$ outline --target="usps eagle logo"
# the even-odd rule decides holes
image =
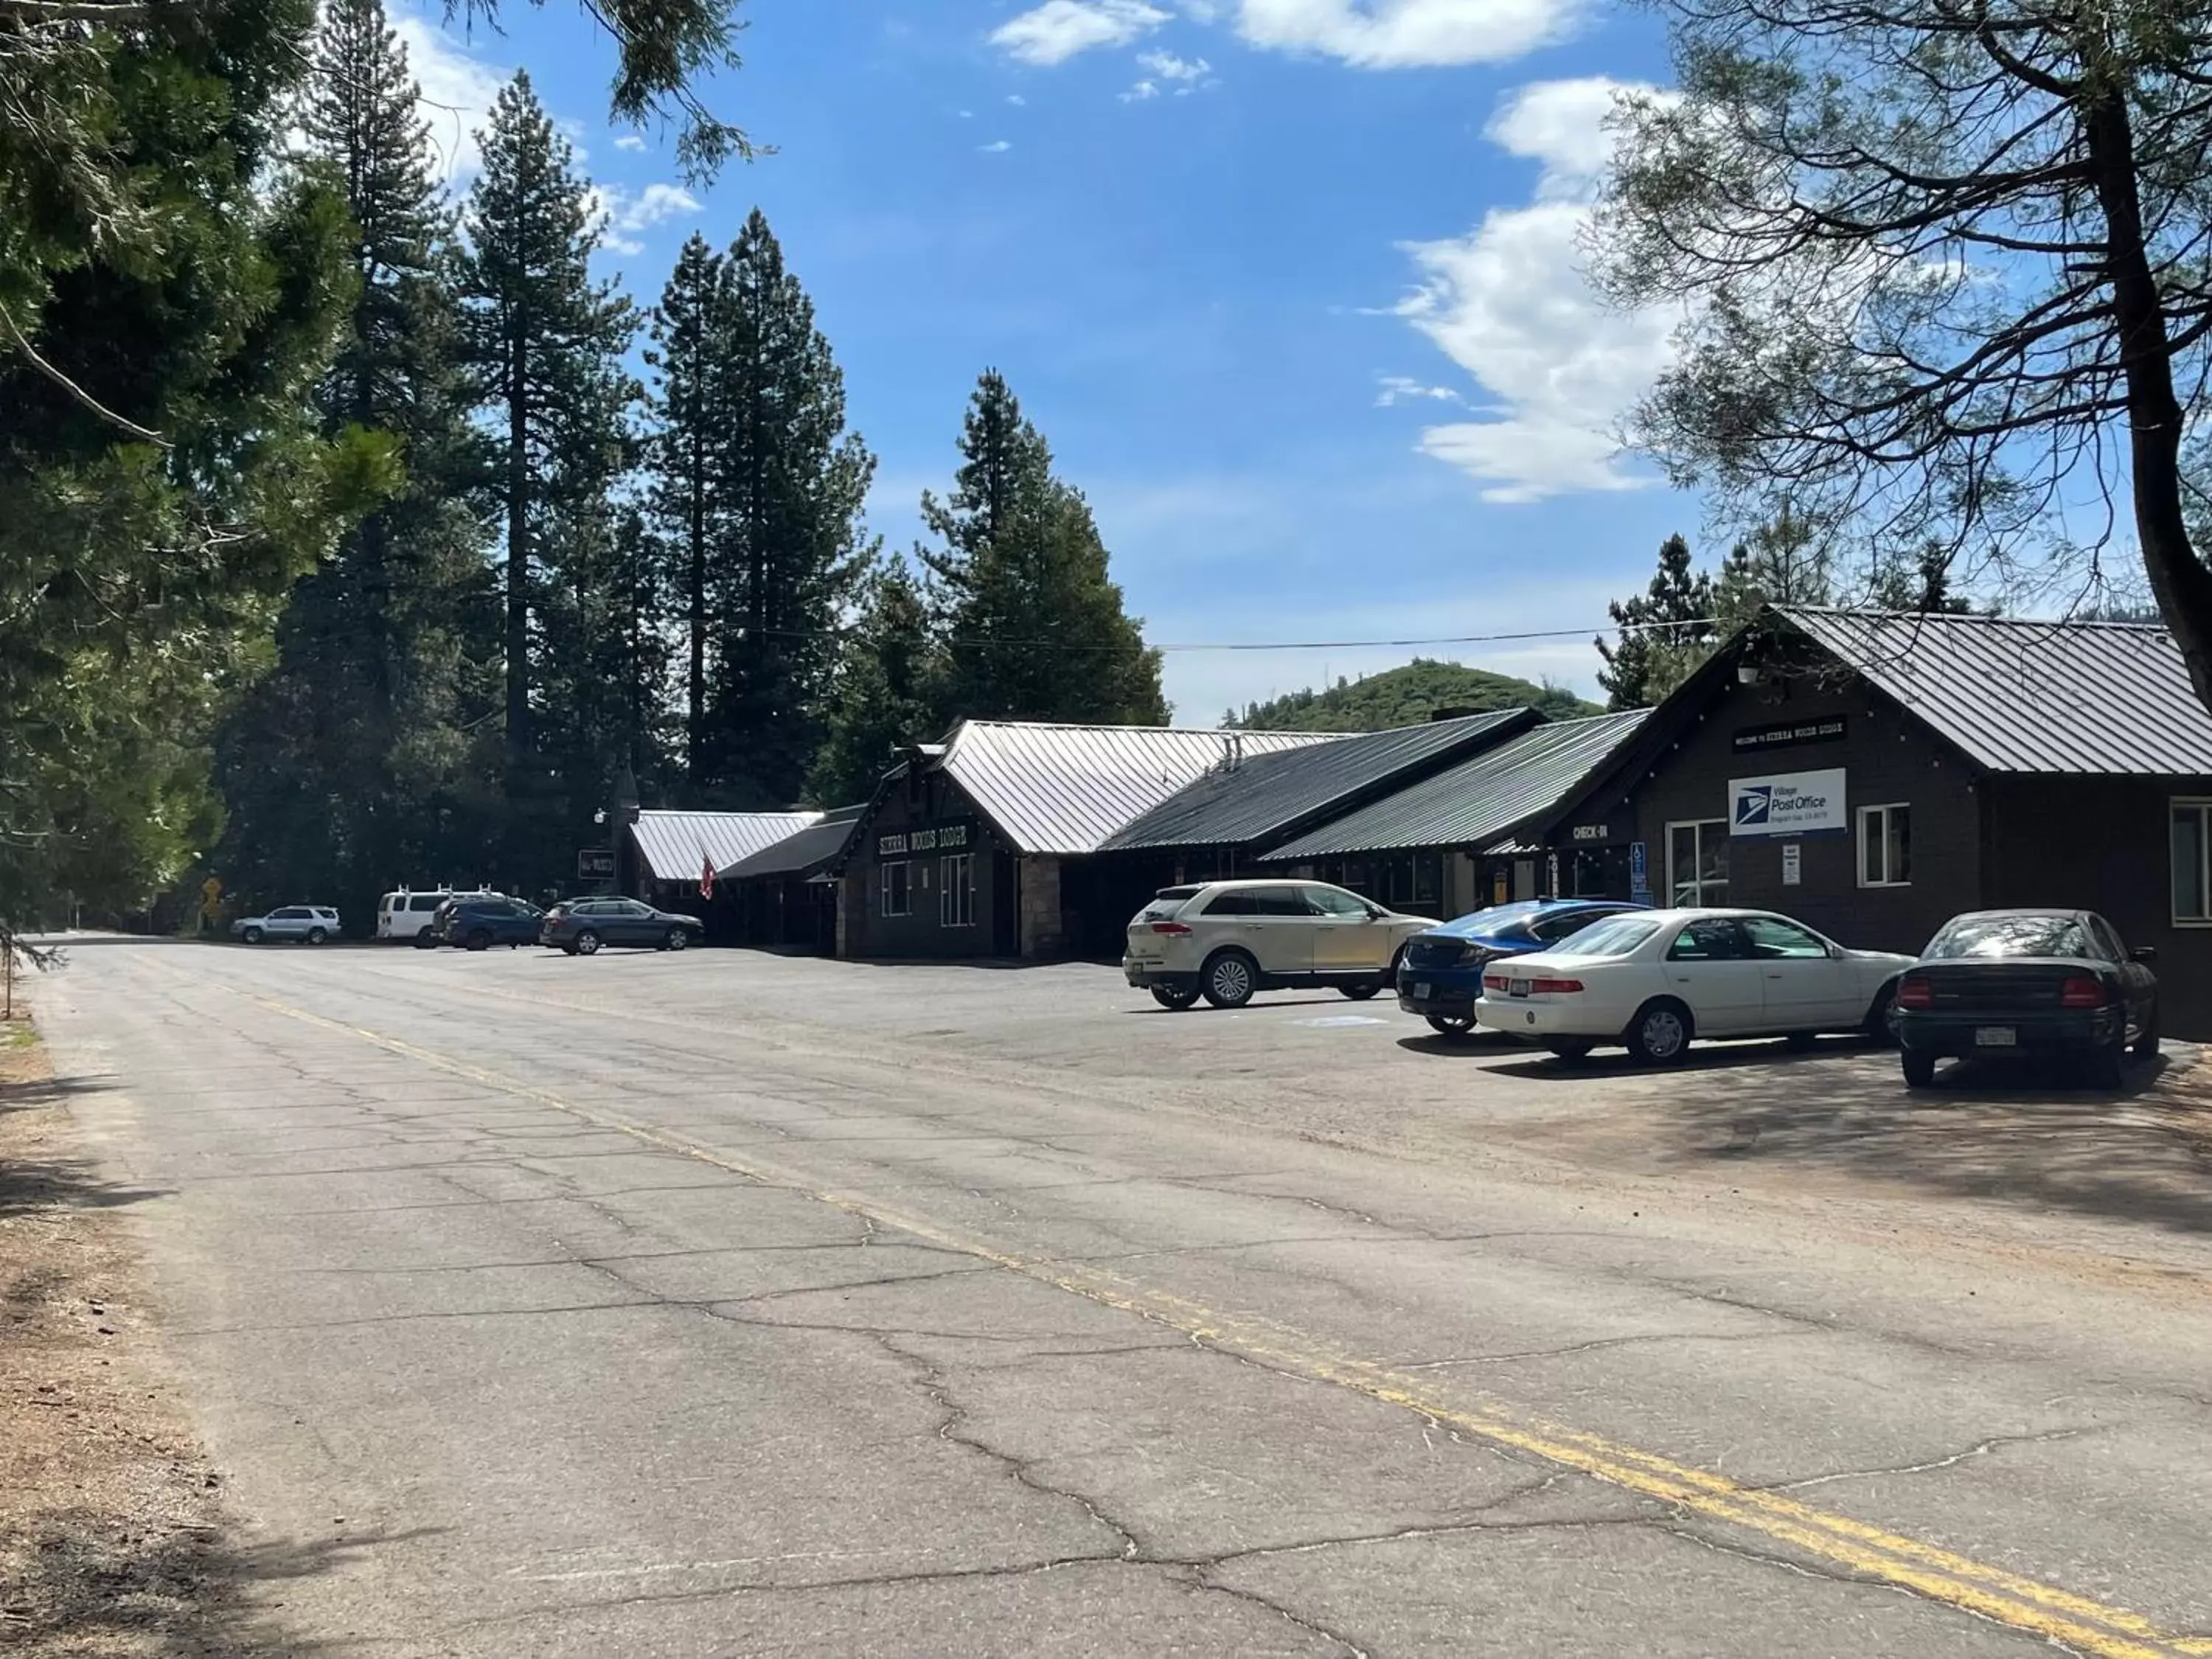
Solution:
[[[1735,827],[1739,828],[1765,826],[1769,822],[1771,803],[1772,787],[1767,784],[1747,787],[1738,793],[1735,804]]]

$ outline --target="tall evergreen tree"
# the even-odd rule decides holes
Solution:
[[[1694,569],[1690,546],[1679,533],[1665,539],[1658,553],[1658,568],[1644,593],[1608,605],[1609,615],[1620,631],[1616,641],[1595,641],[1605,665],[1596,676],[1614,710],[1654,705],[1680,681],[1684,655],[1711,641],[1714,596],[1711,577]]]
[[[1121,590],[1110,579],[1108,553],[1081,493],[1053,476],[1049,449],[995,370],[985,373],[971,398],[961,442],[963,460],[949,501],[924,496],[924,517],[945,545],[923,553],[946,640],[948,713],[975,717],[1126,724],[1164,724],[1169,712],[1160,685],[1160,654],[1145,647],[1139,622],[1127,616]]]
[[[463,342],[481,393],[496,418],[500,508],[503,524],[506,751],[511,796],[527,818],[599,782],[530,776],[538,762],[533,740],[533,636],[544,629],[543,602],[570,605],[581,572],[605,568],[606,495],[627,462],[624,412],[635,390],[621,362],[635,333],[635,314],[611,283],[594,281],[587,263],[600,238],[588,184],[574,168],[572,146],[559,136],[523,74],[501,91],[482,142],[483,167],[465,210],[471,247],[462,268]],[[554,829],[540,824],[538,860],[550,859]],[[564,572],[563,559],[573,547],[579,570]],[[532,834],[521,830],[514,863]]]
[[[869,799],[899,744],[927,738],[940,730],[943,667],[925,594],[905,562],[894,558],[867,573],[860,598],[856,620],[838,665],[827,710],[825,738],[810,776],[807,793],[818,805],[831,805]]]
[[[316,398],[325,431],[376,430],[397,441],[405,483],[342,539],[331,559],[295,586],[277,631],[278,664],[246,700],[217,749],[231,817],[222,867],[268,892],[317,892],[362,915],[385,884],[466,872],[480,854],[487,797],[471,734],[496,706],[483,666],[489,652],[489,592],[471,491],[484,459],[458,366],[451,223],[404,46],[388,25],[381,0],[331,0],[325,12],[301,125],[309,155],[341,182],[356,234],[352,250],[356,287],[351,323]]]

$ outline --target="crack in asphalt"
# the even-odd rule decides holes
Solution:
[[[1768,1486],[1756,1489],[1778,1492],[1796,1491],[1844,1480],[1892,1475],[1911,1475],[1939,1471],[1984,1456],[2002,1447],[2071,1441],[2110,1430],[2112,1424],[2090,1424],[2040,1431],[1992,1436],[1954,1454],[1914,1463],[1844,1470]]]
[[[1478,1355],[1393,1365],[1393,1369],[1416,1372],[1510,1363],[1540,1358],[1565,1357],[1629,1345],[1670,1342],[1744,1342],[1801,1339],[1819,1334],[1801,1328],[1778,1331],[1734,1333],[1670,1332],[1642,1334],[1597,1339],[1567,1346],[1489,1355]]]

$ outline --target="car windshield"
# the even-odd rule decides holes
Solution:
[[[1923,954],[1927,959],[1992,958],[2033,957],[2084,957],[2094,954],[2085,932],[2075,917],[2060,915],[1978,915],[1958,919],[1940,932]]]
[[[1200,890],[1193,885],[1161,890],[1138,915],[1137,921],[1147,921],[1167,919],[1175,915]]]
[[[1586,927],[1547,949],[1545,954],[1585,957],[1617,957],[1629,954],[1650,939],[1658,930],[1658,922],[1638,917],[1611,917]]]

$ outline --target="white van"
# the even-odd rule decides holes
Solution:
[[[404,890],[387,893],[380,897],[374,937],[380,940],[411,940],[420,945],[434,945],[427,931],[439,906],[454,895],[450,888],[434,890]]]

